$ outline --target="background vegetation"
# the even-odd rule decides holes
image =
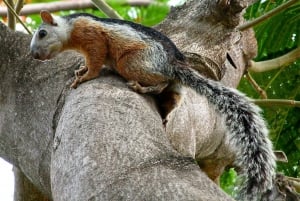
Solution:
[[[270,60],[286,54],[300,46],[300,1],[292,6],[259,25],[254,27],[258,44],[258,54],[255,60],[258,61]],[[300,156],[300,107],[274,106],[270,105],[272,107],[263,107],[265,117],[268,121],[275,150],[283,150],[287,155],[289,162],[284,164],[278,162],[278,170],[289,176],[296,177],[300,176],[299,162]],[[291,64],[271,71],[260,73],[253,73],[252,75],[260,86],[267,94],[268,98],[277,99],[285,99],[300,100],[300,60],[298,59]],[[274,1],[261,1],[249,7],[245,16],[248,19],[256,18],[286,2],[286,0],[278,0]],[[254,90],[246,79],[242,79],[239,89],[243,91],[253,98],[259,98],[259,94]]]
[[[290,177],[300,177],[300,107],[284,105],[279,106],[268,102],[266,106],[262,106],[264,114],[269,126],[271,132],[270,136],[274,144],[275,150],[280,150],[284,151],[288,159],[288,163],[278,163],[278,171]],[[258,44],[258,53],[255,62],[273,59],[286,54],[300,46],[300,2],[298,2],[267,20],[254,27]],[[257,84],[265,91],[268,99],[277,99],[300,100],[300,60],[298,59],[289,64],[273,70],[259,73],[251,73],[252,77],[256,80]],[[125,19],[146,25],[152,26],[160,22],[169,13],[169,0],[157,0],[153,3],[146,6],[132,6],[125,4],[120,1],[109,0],[108,3],[115,10]],[[289,0],[261,0],[248,8],[245,14],[245,18],[249,20],[256,18],[279,6]],[[234,184],[236,181],[236,174],[232,169],[222,176],[221,185],[229,194],[234,194]],[[260,95],[250,82],[244,77],[240,84],[239,89],[254,99],[261,99]],[[33,31],[40,22],[39,15],[35,14],[23,18],[27,25]],[[99,16],[106,17],[103,13],[95,9],[85,9],[74,11],[60,11],[55,14],[62,15],[75,12],[88,12]],[[36,3],[41,1],[32,0],[30,3]],[[1,19],[6,22],[6,17]],[[53,2],[52,0],[42,2]]]

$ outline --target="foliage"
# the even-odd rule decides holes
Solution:
[[[163,20],[169,11],[168,0],[157,0],[153,3],[147,6],[136,6],[136,7],[124,4],[120,1],[111,0],[107,3],[115,10],[126,20],[132,21],[149,26],[153,26]],[[97,9],[83,9],[79,10],[61,11],[53,14],[62,15],[67,15],[73,13],[85,12],[93,14],[99,17],[106,17],[105,14]],[[27,24],[30,28],[32,30],[36,29],[41,22],[39,14],[35,14],[33,15],[29,15],[29,20],[26,20]],[[50,2],[54,0],[48,0]],[[37,3],[38,1],[34,1]]]
[[[271,18],[255,28],[256,35],[258,42],[258,55],[256,60],[265,60],[272,59],[287,53],[291,50],[300,45],[300,1],[284,11]],[[300,121],[299,108],[277,107],[264,108],[265,117],[268,121],[270,129],[270,134],[274,144],[274,148],[278,150],[282,150],[286,153],[289,160],[289,164],[278,164],[278,170],[287,175],[295,177],[300,176],[299,164],[300,154],[300,148],[299,144],[300,136]],[[259,84],[267,93],[269,98],[300,100],[300,60],[299,60],[291,65],[286,67],[268,72],[253,75]],[[256,17],[287,1],[279,0],[276,1],[267,1],[262,3],[258,2],[249,8],[246,17],[251,18]],[[243,89],[253,97],[257,98],[257,94],[253,93],[253,90],[249,90],[249,86],[243,81],[240,87],[243,91]]]
[[[169,11],[169,7],[167,4],[168,0],[160,0],[156,1],[148,6],[144,6],[134,7],[127,5],[127,6],[120,4],[119,4],[115,1],[112,0],[108,2],[110,3],[110,4],[124,19],[136,22],[136,23],[140,23],[148,26],[152,26],[158,23],[165,18]]]
[[[300,2],[299,2],[255,27],[254,28],[258,44],[258,54],[255,60],[260,61],[272,59],[287,53],[295,48],[300,46]],[[263,107],[263,114],[269,125],[270,130],[270,134],[275,150],[281,150],[285,152],[288,158],[289,163],[278,163],[278,171],[292,177],[299,177],[300,175],[300,116],[300,108],[292,107]],[[266,91],[268,98],[277,99],[285,99],[300,100],[300,59],[289,66],[263,73],[253,73],[252,75],[261,88]],[[272,0],[267,1],[261,0],[249,7],[244,17],[249,20],[260,16],[287,1],[287,0]],[[236,183],[236,178],[227,172],[222,177],[221,184],[224,190],[230,194],[234,194],[234,183]],[[242,79],[238,88],[252,98],[259,98],[259,94],[246,79]]]
[[[235,169],[231,168],[227,171],[225,171],[221,177],[220,182],[220,184],[224,191],[226,192],[233,197],[236,197],[237,195],[237,189],[234,184],[237,182],[237,173],[233,170]]]
[[[298,3],[273,17],[259,25],[254,27],[258,43],[258,54],[255,60],[258,61],[272,59],[287,53],[300,45],[300,1]],[[300,120],[300,108],[286,107],[263,107],[264,115],[269,124],[270,131],[270,135],[273,141],[275,150],[283,150],[287,155],[290,163],[284,164],[278,164],[278,170],[289,176],[296,177],[300,176]],[[300,60],[287,67],[263,73],[258,73],[252,75],[260,86],[267,92],[269,98],[286,99],[300,100]],[[125,19],[150,26],[154,25],[163,20],[169,11],[168,0],[158,0],[154,3],[148,6],[131,7],[114,0],[109,0],[108,3]],[[279,6],[288,0],[261,0],[248,8],[245,14],[245,19],[254,19]],[[232,195],[236,195],[236,188],[232,184],[236,182],[236,173],[231,169],[222,176],[221,181],[221,185],[225,191]],[[259,98],[258,94],[249,83],[246,79],[242,79],[239,89],[244,92],[249,96],[255,98]],[[88,12],[104,18],[105,16],[102,12],[94,9],[87,9],[76,11],[62,11],[56,14],[61,15],[77,12]],[[40,23],[40,19],[39,15],[30,15],[27,22],[31,29],[35,29]]]
[[[270,19],[255,27],[256,35],[258,42],[258,55],[257,60],[268,59],[276,57],[283,54],[299,45],[300,43],[300,5],[300,0],[298,3],[288,8],[281,13],[274,16]],[[274,1],[262,1],[252,5],[248,10],[245,17],[249,19],[255,18],[269,11],[287,1],[288,0],[278,0]]]
[[[124,0],[108,0],[107,3],[115,10],[126,20],[132,21],[149,26],[153,26],[163,20],[168,13],[170,8],[168,4],[169,0],[156,0],[149,5],[145,6],[134,6],[126,5]],[[40,25],[41,21],[39,14],[33,14],[24,17],[26,24],[30,30],[34,30]],[[60,11],[53,14],[62,15],[67,15],[72,13],[76,13],[83,12],[90,13],[100,17],[106,17],[105,14],[97,9],[82,9],[80,10]],[[32,0],[32,3],[41,3],[41,0]],[[42,1],[42,3],[53,2],[55,0],[48,0],[46,1]],[[6,23],[6,18],[1,19]]]

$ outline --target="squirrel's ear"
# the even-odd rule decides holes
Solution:
[[[54,20],[54,19],[50,12],[45,10],[42,10],[40,13],[41,18],[43,22],[50,25],[57,26],[57,24]]]

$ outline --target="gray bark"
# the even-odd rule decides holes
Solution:
[[[233,160],[233,155],[228,147],[220,117],[208,104],[205,97],[201,97],[188,89],[181,105],[170,114],[168,124],[164,128],[153,97],[136,93],[127,88],[124,80],[112,72],[104,71],[99,78],[82,84],[75,91],[68,88],[74,72],[84,61],[78,54],[71,52],[64,53],[52,60],[44,62],[33,60],[28,53],[30,36],[20,33],[13,33],[0,23],[0,76],[0,156],[16,166],[37,189],[49,199],[58,200],[201,200],[232,200],[223,191],[208,178],[195,162],[209,161],[220,171]],[[194,68],[211,78],[220,80],[226,85],[236,87],[250,59],[255,55],[256,41],[251,31],[245,35],[233,29],[243,22],[242,15],[243,8],[252,1],[202,0],[204,1],[191,1],[179,8],[173,9],[168,18],[156,28],[167,34],[186,55]],[[236,68],[228,60],[227,53],[231,57]]]

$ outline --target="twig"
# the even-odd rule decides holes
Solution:
[[[117,19],[123,19],[118,13],[105,2],[102,0],[91,0],[99,10],[103,11],[103,12],[107,17]]]
[[[259,94],[261,98],[266,99],[267,99],[267,94],[257,83],[253,78],[249,72],[248,73],[247,71],[246,76],[247,79],[254,88]]]
[[[29,30],[23,22],[15,11],[6,1],[7,0],[3,0],[3,1],[6,5],[8,8],[13,14],[16,18],[22,25],[28,33],[28,34],[32,35],[31,31]]]
[[[15,10],[17,14],[19,14],[24,5],[24,0],[18,0],[16,4],[15,5]]]
[[[95,8],[94,4],[89,0],[79,0],[77,1],[60,1],[56,2],[42,3],[26,4],[22,9],[19,14],[22,15],[38,14],[42,9],[47,10],[51,12],[54,12],[68,10],[77,10],[91,8]],[[139,6],[146,6],[150,4],[154,0],[121,0],[123,1],[116,1],[122,5]],[[4,17],[7,16],[7,9],[4,7],[0,7],[0,17]]]
[[[300,107],[300,101],[291,100],[283,99],[256,99],[254,100],[253,98],[252,102],[258,105],[263,106],[269,106],[267,107],[276,106],[285,106],[296,107]]]
[[[278,57],[274,59],[263,61],[257,62],[251,61],[249,71],[254,72],[263,72],[279,68],[285,66],[294,62],[299,59],[300,59],[300,47],[297,48],[282,56]]]
[[[297,178],[285,176],[288,180],[293,181],[299,182],[300,184],[300,178]]]
[[[11,30],[15,30],[16,22],[15,17],[12,10],[11,9],[7,9],[8,22],[8,26]],[[11,6],[12,9],[14,7],[14,3],[13,0],[4,0],[4,2],[8,7],[8,5]]]
[[[298,0],[291,0],[287,2],[270,11],[263,15],[251,21],[245,23],[237,27],[240,31],[242,31],[246,29],[250,28],[268,19],[273,16],[289,7],[294,4],[300,1]]]
[[[265,87],[264,90],[267,91],[275,80],[279,77],[282,72],[283,72],[284,68],[280,68],[276,73],[276,74],[272,76],[272,77]]]
[[[45,10],[49,10],[47,11],[54,12],[68,10],[76,10],[90,8],[95,8],[95,7],[92,2],[89,1],[91,0],[85,0],[83,1],[69,1],[57,2],[43,3],[39,3],[29,4],[25,5],[21,11],[20,10],[20,15],[24,15],[25,16],[31,14],[39,14],[42,9]],[[0,7],[0,16],[6,16],[6,9]]]

